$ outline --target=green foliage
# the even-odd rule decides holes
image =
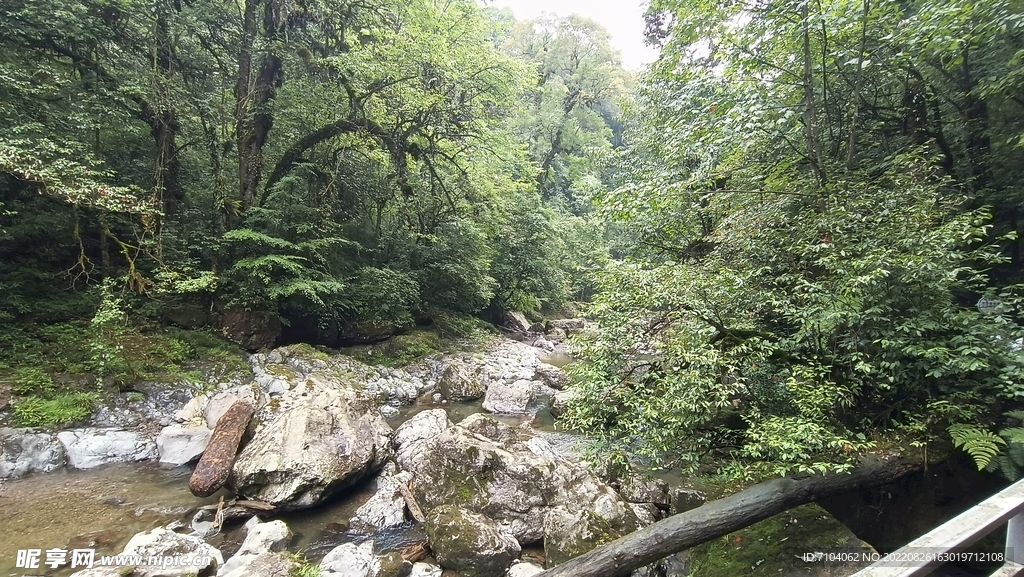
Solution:
[[[988,141],[996,109],[1008,115],[1020,105],[992,95],[979,101],[982,69],[1007,73],[1020,17],[1006,2],[973,11],[966,4],[829,2],[816,4],[789,2],[762,6],[669,0],[651,5],[651,33],[662,40],[662,53],[630,109],[617,171],[618,187],[596,193],[600,213],[620,223],[631,245],[597,277],[598,294],[589,312],[601,329],[579,344],[583,361],[572,367],[580,394],[567,412],[567,423],[630,449],[678,461],[687,468],[717,467],[740,478],[844,470],[879,442],[913,447],[944,439],[949,425],[984,426],[984,416],[1024,397],[1021,351],[1009,344],[1021,336],[1019,287],[1012,283],[1017,236],[1006,216],[1019,205],[1016,151]],[[973,304],[984,294],[1003,303],[988,315]]]
[[[955,424],[949,427],[949,432],[954,442],[954,446],[961,449],[974,459],[979,471],[985,469],[1006,443],[1001,437],[989,431],[981,429],[973,425]]]
[[[20,367],[15,373],[14,384],[10,390],[18,395],[46,394],[51,392],[55,389],[55,384],[51,375],[44,370],[34,367]]]
[[[30,396],[19,399],[14,406],[13,418],[16,426],[31,427],[63,425],[67,425],[82,421],[90,415],[95,404],[100,399],[99,394],[92,392],[72,392],[57,394],[49,398]]]

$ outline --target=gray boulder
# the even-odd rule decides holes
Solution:
[[[299,564],[289,556],[281,553],[263,553],[246,557],[243,563],[236,567],[231,572],[217,575],[224,577],[291,577],[296,574]]]
[[[562,369],[546,363],[541,363],[537,365],[533,379],[538,380],[550,387],[557,390],[563,390],[569,383],[569,378]]]
[[[508,530],[487,517],[448,505],[443,505],[432,510],[427,514],[425,526],[431,549],[442,567],[456,571],[463,577],[491,577],[503,575],[520,553],[520,545]]]
[[[65,452],[64,447],[57,437],[51,434],[30,429],[19,429],[1,428],[0,433],[0,479],[7,478],[17,478],[33,472],[49,472],[63,466],[65,461]]]
[[[259,424],[252,439],[238,455],[228,482],[236,494],[271,504],[285,510],[308,508],[318,504],[337,492],[378,471],[391,455],[391,429],[373,402],[358,391],[355,385],[338,380],[324,373],[314,373],[292,386],[274,402],[269,403],[255,416]]]
[[[478,371],[466,364],[456,362],[448,365],[437,384],[438,390],[447,398],[452,401],[465,401],[479,399],[484,395],[485,388],[480,379]]]
[[[500,414],[523,414],[527,412],[527,406],[534,398],[536,388],[532,381],[525,380],[520,380],[510,383],[500,381],[492,383],[487,389],[482,406],[488,412]]]
[[[266,397],[259,388],[249,385],[243,385],[227,389],[216,394],[204,403],[200,402],[205,417],[207,429],[214,430],[219,420],[236,401],[242,400],[246,401],[254,407],[259,408],[265,404]]]
[[[667,483],[661,479],[647,478],[638,474],[631,474],[624,477],[620,482],[619,493],[628,501],[632,503],[651,503],[662,509],[666,510],[670,509],[670,497]]]
[[[415,461],[421,460],[431,448],[432,440],[453,425],[444,409],[433,409],[418,413],[399,427],[394,434],[394,442],[396,449],[396,462],[408,471]]]
[[[395,552],[379,555],[373,554],[374,542],[370,540],[358,545],[351,543],[341,545],[332,550],[325,556],[320,565],[321,577],[407,577],[411,572],[413,567],[411,563],[402,559],[401,555]]]
[[[429,428],[414,419],[400,427],[396,434],[400,466],[414,474],[414,493],[420,506],[427,510],[448,504],[455,505],[468,511],[481,513],[509,527],[516,539],[525,544],[539,542],[543,536],[543,520],[551,508],[561,505],[574,509],[590,511],[605,519],[620,535],[635,530],[639,523],[631,508],[616,492],[586,468],[563,458],[544,440],[536,437],[521,442],[510,427],[484,415],[474,415],[464,420],[465,426],[453,426],[435,433],[439,418],[416,416],[431,421],[432,436],[425,438],[409,433],[413,430],[421,432]]]
[[[156,443],[137,432],[113,429],[83,428],[63,431],[56,434],[66,449],[68,466],[80,469],[87,469],[110,463],[145,461],[157,457]]]
[[[405,510],[406,506],[401,487],[409,483],[413,476],[408,471],[391,475],[383,475],[377,479],[377,489],[373,496],[356,510],[354,516],[350,521],[350,525],[358,529],[371,531],[401,524],[405,521]]]
[[[512,565],[509,569],[506,577],[531,577],[543,572],[544,568],[536,564],[528,562],[522,562]]]
[[[547,567],[554,567],[591,550],[600,545],[609,542],[622,536],[608,521],[591,511],[583,509],[570,509],[560,505],[550,510],[544,520],[544,548]]]
[[[264,575],[264,573],[255,571],[252,566],[260,556],[270,553],[284,551],[294,535],[283,521],[277,520],[270,522],[262,523],[258,521],[248,526],[248,531],[238,551],[225,563],[218,569],[217,576],[225,576],[235,572],[241,568],[248,568],[248,572],[243,574],[253,574]],[[270,562],[269,558],[262,561]]]
[[[548,320],[545,324],[546,331],[550,332],[556,329],[561,330],[570,335],[583,329],[586,327],[586,320],[582,318],[569,318],[567,319],[556,319]]]
[[[130,539],[121,554],[125,556],[137,556],[143,559],[154,557],[174,557],[177,564],[164,567],[143,565],[132,568],[124,567],[97,567],[74,573],[72,577],[102,577],[128,575],[139,577],[168,577],[204,574],[214,571],[223,563],[223,556],[218,550],[197,537],[177,533],[165,528],[157,528],[147,532],[138,533]]]
[[[186,464],[199,458],[209,443],[213,432],[204,425],[188,427],[177,425],[166,426],[157,437],[156,442],[160,462],[176,465]]]
[[[577,394],[574,389],[567,389],[558,392],[551,397],[550,411],[555,417],[565,413],[569,405]]]
[[[432,563],[420,562],[412,564],[412,569],[409,577],[441,577],[443,571],[441,567]]]

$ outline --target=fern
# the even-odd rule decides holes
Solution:
[[[988,430],[981,429],[973,425],[963,424],[954,424],[948,428],[955,446],[962,449],[973,458],[979,470],[984,470],[1000,452],[1002,446],[1006,446],[1006,440]]]

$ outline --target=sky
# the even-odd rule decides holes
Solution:
[[[613,46],[621,52],[624,67],[631,70],[637,70],[656,59],[657,51],[644,45],[644,24],[643,17],[645,0],[484,0],[485,4],[499,8],[508,7],[512,9],[516,18],[521,20],[534,18],[544,13],[566,16],[573,12],[597,21],[611,33]]]

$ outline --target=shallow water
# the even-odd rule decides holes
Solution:
[[[97,556],[118,554],[134,534],[179,521],[188,525],[197,507],[218,502],[221,495],[231,498],[226,490],[204,499],[194,497],[187,488],[192,467],[168,467],[153,463],[132,463],[111,465],[85,470],[68,469],[0,482],[0,576],[43,575],[63,576],[72,573],[68,570],[22,570],[15,567],[17,550],[22,549],[52,549],[95,548]],[[375,491],[375,482],[367,481],[345,490],[329,502],[315,509],[284,514],[280,518],[286,521],[295,535],[291,550],[302,550],[312,559],[317,560],[335,545],[360,538],[344,531],[344,526],[354,513]],[[454,423],[481,411],[479,401],[432,406],[422,405],[404,407],[389,423],[395,428],[419,412],[434,408],[444,408]],[[494,416],[509,426],[554,431],[553,420],[545,409],[534,416]],[[240,545],[230,526],[224,533],[208,540],[227,556]],[[410,534],[400,532],[376,537],[383,542],[404,543]]]

